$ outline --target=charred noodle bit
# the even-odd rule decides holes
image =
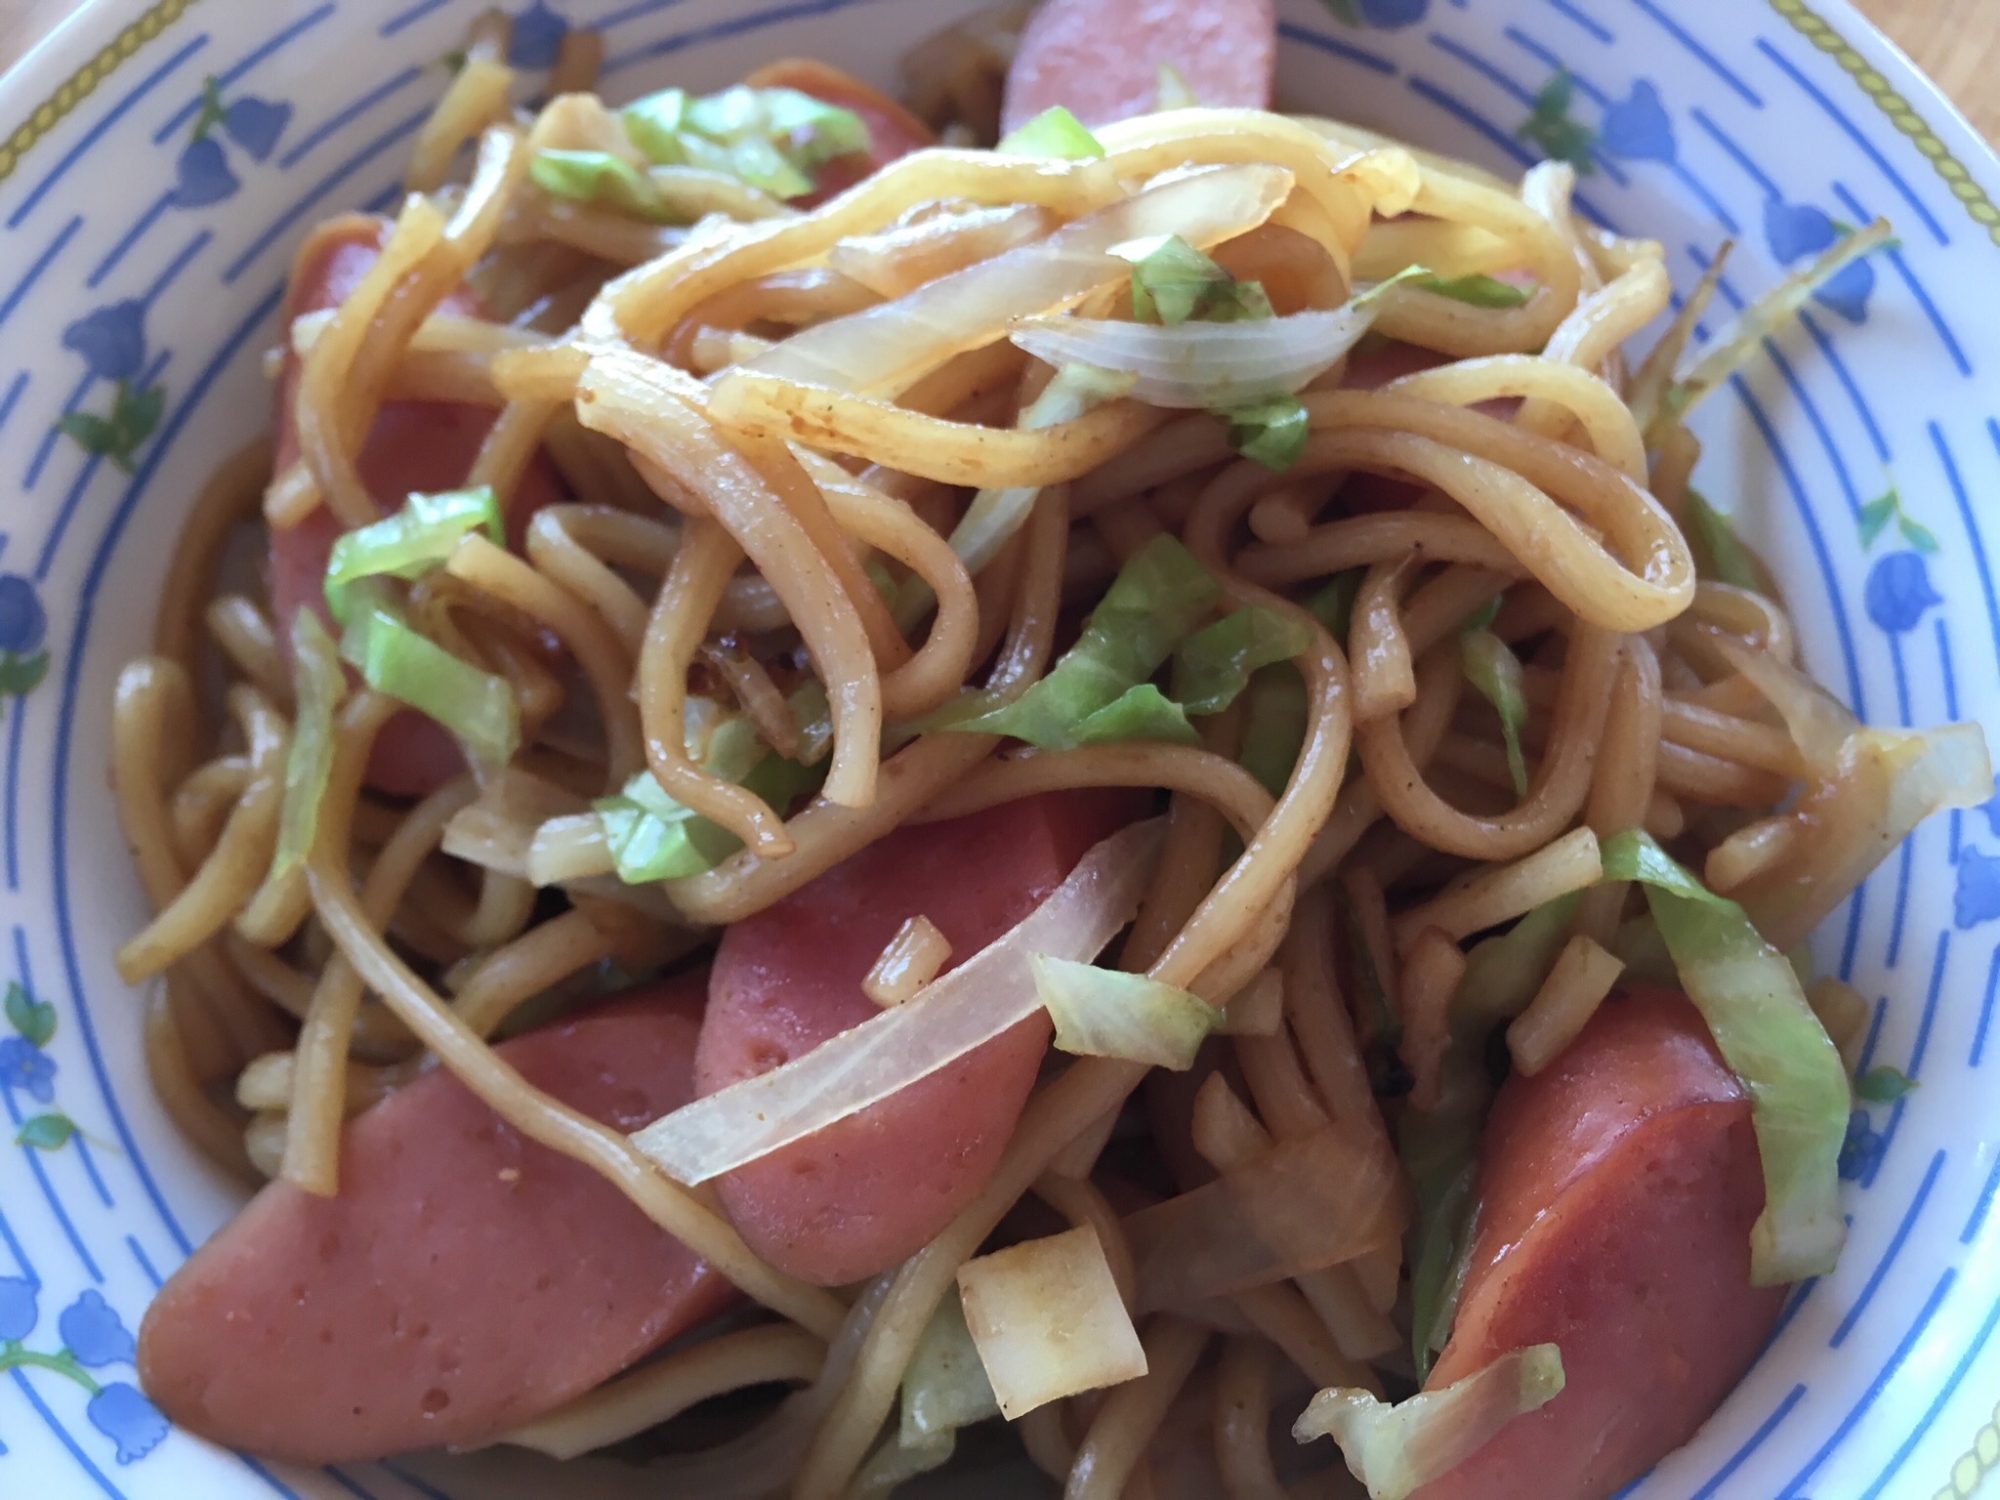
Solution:
[[[591,96],[602,41],[482,14],[414,153],[394,220],[341,218],[308,238],[279,349],[279,432],[223,464],[181,530],[152,647],[119,675],[110,737],[115,802],[153,918],[115,954],[122,976],[157,982],[140,1019],[148,1075],[175,1126],[227,1171],[287,1182],[223,1241],[283,1212],[361,1213],[354,1180],[420,1074],[440,1066],[519,1136],[584,1164],[755,1303],[624,1373],[577,1340],[577,1380],[469,1435],[567,1458],[631,1438],[729,1392],[797,1385],[739,1438],[651,1465],[666,1491],[734,1500],[876,1500],[1007,1406],[1032,1459],[1076,1500],[1142,1496],[1163,1485],[1169,1424],[1199,1433],[1231,1500],[1282,1500],[1268,1420],[1302,1375],[1319,1388],[1298,1435],[1334,1434],[1375,1494],[1404,1494],[1561,1388],[1548,1330],[1393,1407],[1384,1387],[1480,1332],[1458,1300],[1485,1159],[1510,1151],[1488,1066],[1504,1028],[1517,1091],[1568,1086],[1654,982],[1682,984],[1746,1090],[1767,1200],[1750,1245],[1759,1283],[1826,1270],[1842,1236],[1833,1187],[1867,1005],[1831,980],[1801,988],[1783,957],[1928,813],[1992,794],[1980,731],[1870,731],[1802,675],[1796,631],[1759,565],[1694,486],[1700,448],[1681,418],[1887,228],[1869,225],[1771,292],[1683,370],[1720,258],[1651,355],[1622,348],[1671,298],[1661,246],[1590,229],[1573,212],[1574,168],[1545,162],[1517,185],[1330,120],[1270,114],[1198,58],[1151,59],[1134,89],[1161,108],[1096,127],[1020,105],[1081,0],[987,10],[913,52],[925,122],[820,64],[793,59],[713,95],[664,90],[618,111]],[[589,1024],[614,1025],[672,997],[645,981],[710,963],[716,974],[692,1063],[706,1093],[651,1122],[602,1123],[526,1080],[588,1028],[550,1024],[637,982]],[[895,1252],[829,1269],[843,1216],[847,1173],[910,1185]],[[1058,1306],[1123,1335],[1111,1363],[1080,1375],[1047,1325]],[[236,537],[259,527],[270,585],[234,593]],[[1049,866],[1026,899],[963,847]],[[776,1002],[768,976],[805,946],[814,980]],[[541,50],[553,66],[540,107],[506,59]],[[472,1146],[397,1138],[410,1157]],[[1050,1018],[1064,1060],[1036,1068]],[[391,1245],[370,1285],[398,1292]],[[1012,1095],[988,1064],[1018,1052]],[[738,1043],[750,1065],[706,1075]]]

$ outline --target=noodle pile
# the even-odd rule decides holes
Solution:
[[[1689,520],[1695,441],[1619,351],[1669,306],[1661,247],[1591,229],[1570,210],[1571,168],[1544,163],[1517,188],[1322,119],[1191,108],[1106,128],[1101,159],[1040,160],[951,146],[903,157],[822,206],[799,212],[739,182],[678,180],[685,229],[549,194],[530,178],[539,152],[598,148],[617,119],[588,96],[596,44],[572,33],[539,115],[511,106],[503,24],[486,22],[411,160],[408,198],[373,269],[338,308],[296,322],[298,460],[276,474],[268,444],[231,460],[194,505],[169,574],[153,650],[119,679],[112,746],[118,802],[155,919],[119,953],[128,977],[164,980],[145,1012],[145,1053],[157,1093],[190,1141],[240,1176],[337,1191],[341,1124],[437,1060],[523,1135],[590,1165],[773,1316],[690,1344],[516,1437],[567,1456],[667,1419],[714,1394],[772,1382],[804,1383],[746,1439],[666,1467],[684,1493],[840,1497],[870,1458],[915,1348],[959,1270],[1006,1221],[1092,1226],[1129,1302],[1136,1264],[1124,1186],[1145,1065],[1095,1056],[1045,1074],[989,1183],[942,1235],[857,1297],[811,1287],[759,1261],[705,1196],[673,1182],[629,1140],[530,1088],[487,1043],[703,950],[713,938],[891,831],[1062,788],[1141,787],[1160,795],[1165,844],[1115,962],[1243,1017],[1202,1089],[1149,1090],[1216,1172],[1335,1138],[1359,1160],[1391,1159],[1394,1112],[1435,1101],[1466,940],[1582,892],[1518,1007],[1516,1059],[1545,1066],[1638,955],[1639,893],[1601,879],[1600,840],[1641,827],[1759,915],[1782,906],[1787,947],[1863,873],[1882,768],[1852,754],[1833,768],[1800,735],[1794,628],[1766,583],[1721,577]],[[410,589],[410,620],[441,647],[510,685],[522,746],[411,804],[365,789],[370,751],[397,704],[363,687],[337,710],[328,782],[305,860],[275,869],[298,684],[268,602],[226,581],[232,538],[329,513],[345,531],[377,520],[356,456],[384,401],[470,402],[498,413],[466,481],[506,499],[544,451],[579,500],[539,511],[519,552],[472,535]],[[1358,288],[1423,269],[1379,294],[1372,336],[1303,389],[1304,448],[1283,471],[1237,454],[1221,417],[1110,394],[1040,426],[1021,420],[1056,374],[979,310],[985,265],[1113,210],[1139,218],[1162,177],[1223,227],[1202,243],[1235,278],[1260,281],[1281,315],[1342,308]],[[1168,1492],[1169,1412],[1192,1412],[1228,1495],[1266,1500],[1282,1491],[1267,1433],[1272,1408],[1323,1386],[1409,1388],[1398,1310],[1409,1205],[1399,1186],[1356,1208],[1388,1216],[1343,1261],[1140,1319],[1149,1374],[1017,1421],[1027,1453],[1077,1500]],[[1198,743],[1132,738],[1046,750],[948,726],[1015,702],[1047,673],[1122,567],[1163,534],[1180,539],[1232,609],[1265,610],[1303,641],[1275,684],[1197,722]],[[646,885],[618,881],[589,807],[641,774],[742,844],[711,868]],[[795,811],[709,768],[689,750],[689,717],[723,703],[784,756],[802,753],[793,695],[824,687],[825,783]],[[922,104],[956,141],[989,140],[996,108],[987,39],[961,33]],[[970,562],[951,541],[974,491],[1023,493],[1018,522]],[[1489,636],[1521,702],[1511,721],[1471,685],[1469,635]],[[1385,339],[1435,352],[1437,364],[1366,389],[1347,384]],[[1123,282],[1034,309],[1124,319]],[[1254,759],[1289,712],[1297,752],[1261,781]],[[1479,304],[1439,288],[1464,277],[1520,291]],[[1308,607],[1334,580],[1353,602],[1345,619]],[[476,290],[494,322],[449,310],[459,287]],[[1411,503],[1349,503],[1389,480]]]

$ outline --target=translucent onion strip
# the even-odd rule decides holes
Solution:
[[[1163,831],[1156,821],[1136,825],[1100,843],[1027,919],[910,1000],[879,1014],[771,1071],[726,1087],[674,1112],[633,1135],[634,1146],[679,1182],[695,1185],[754,1161],[860,1111],[962,1056],[1037,1010],[1041,1003],[1025,960],[1029,953],[1046,953],[1088,961],[1132,918]]]

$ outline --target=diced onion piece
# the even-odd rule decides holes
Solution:
[[[928,917],[920,914],[907,919],[880,954],[863,982],[863,992],[877,1005],[886,1009],[906,1002],[937,976],[951,952],[950,942]]]
[[[1701,1012],[1724,1059],[1746,1086],[1762,1163],[1767,1201],[1751,1233],[1751,1278],[1759,1286],[1788,1283],[1830,1271],[1847,1235],[1838,1202],[1838,1164],[1850,1108],[1848,1077],[1838,1052],[1807,1001],[1792,965],[1761,936],[1742,907],[1709,891],[1639,830],[1626,830],[1606,842],[1605,875],[1644,883],[1653,919],[1671,954],[1683,988]]]
[[[1393,922],[1396,946],[1406,951],[1425,927],[1437,926],[1455,941],[1499,925],[1560,897],[1595,884],[1604,874],[1599,845],[1592,829],[1580,828],[1509,864],[1493,866],[1468,883],[1398,915]]]
[[[906,1445],[914,1445],[917,1440],[971,1425],[999,1414],[999,1405],[967,1323],[963,1304],[955,1287],[944,1296],[920,1338],[903,1377],[899,1436]]]
[[[1319,1391],[1292,1429],[1301,1444],[1331,1434],[1342,1448],[1351,1472],[1366,1486],[1371,1500],[1400,1500],[1474,1455],[1516,1417],[1539,1409],[1561,1392],[1566,1382],[1559,1350],[1553,1343],[1508,1352],[1463,1380],[1389,1406],[1360,1388]]]
[[[271,880],[283,879],[301,866],[309,854],[316,835],[319,810],[330,778],[334,748],[334,712],[346,692],[346,681],[336,645],[312,609],[301,609],[295,614],[291,629],[294,658],[294,693],[297,707],[287,756],[278,836],[269,875]]]
[[[1024,1242],[966,1262],[956,1274],[966,1322],[1002,1414],[1011,1421],[1049,1402],[1141,1377],[1148,1371],[1145,1354],[1119,1292],[1094,1226],[1084,1225],[1059,1235]]]
[[[1516,1070],[1531,1077],[1555,1059],[1575,1038],[1613,988],[1625,964],[1585,934],[1576,934],[1569,940],[1529,1007],[1511,1022],[1505,1036]]]
[[[1054,1021],[1056,1048],[1075,1054],[1113,1057],[1182,1072],[1190,1067],[1203,1041],[1221,1022],[1223,1014],[1192,993],[1141,975],[1038,954],[1030,955],[1036,989]]]
[[[1004,336],[1010,319],[1057,311],[1129,275],[1129,265],[1108,253],[1111,247],[1136,237],[1172,231],[1198,244],[1212,244],[1262,224],[1292,189],[1291,172],[1260,164],[1210,169],[1152,187],[1074,221],[1047,237],[925,284],[904,297],[804,330],[740,368],[743,372],[860,395],[894,397],[947,360]],[[728,372],[714,386],[722,411],[737,373]]]
[[[761,1158],[861,1110],[944,1067],[1033,1013],[1041,1006],[1026,959],[1030,953],[1049,953],[1086,960],[1095,956],[1135,913],[1163,832],[1158,819],[1127,828],[1094,847],[1054,892],[1020,924],[902,1005],[880,1013],[771,1071],[731,1085],[675,1111],[635,1134],[634,1145],[680,1183],[697,1184]]]
[[[1227,1035],[1275,1036],[1283,1023],[1284,993],[1282,975],[1276,968],[1267,968],[1259,973],[1246,988],[1231,999],[1225,1008],[1221,1030]]]

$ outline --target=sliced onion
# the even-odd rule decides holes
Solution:
[[[683,1107],[635,1133],[633,1144],[677,1181],[693,1186],[752,1162],[857,1113],[958,1059],[1034,1013],[1041,1004],[1028,964],[1028,955],[1041,952],[1088,962],[1131,919],[1150,874],[1163,829],[1158,819],[1131,826],[1094,847],[1056,891],[1019,925],[899,1007],[886,1010],[768,1073],[738,1082]]]
[[[1808,765],[1823,772],[1831,767],[1849,738],[1861,727],[1853,713],[1813,680],[1764,651],[1747,649],[1719,634],[1713,642],[1724,657],[1779,711],[1793,740]]]
[[[1371,327],[1383,304],[1372,298],[1331,310],[1313,310],[1261,321],[1226,323],[1191,321],[1174,326],[1047,316],[1016,319],[1009,332],[1014,343],[1038,358],[1058,365],[1080,363],[1135,376],[1131,396],[1154,406],[1188,409],[1226,408],[1299,391],[1345,356]]]
[[[1408,1215],[1402,1167],[1380,1131],[1337,1121],[1313,1135],[1287,1141],[1211,1183],[1134,1213],[1123,1221],[1137,1266],[1137,1311],[1190,1310],[1209,1297],[1240,1291],[1351,1260],[1401,1237]]]
[[[554,783],[511,766],[487,782],[478,798],[455,814],[445,827],[441,845],[444,854],[517,878],[529,878],[529,853],[538,830],[546,821],[589,811],[589,801]]]
[[[952,357],[1002,338],[1011,319],[1065,309],[1097,289],[1130,278],[1131,266],[1108,252],[1115,245],[1153,234],[1174,233],[1203,248],[1262,224],[1291,191],[1294,176],[1282,168],[1252,164],[1217,168],[1153,187],[1078,219],[1046,238],[929,282],[908,295],[801,332],[739,368],[752,373],[853,394],[892,398]],[[736,376],[725,371],[714,387],[719,399]]]
[[[902,297],[936,278],[1048,236],[1060,222],[1050,210],[1032,203],[988,208],[932,203],[920,205],[883,231],[844,239],[827,254],[829,267],[883,297]]]

